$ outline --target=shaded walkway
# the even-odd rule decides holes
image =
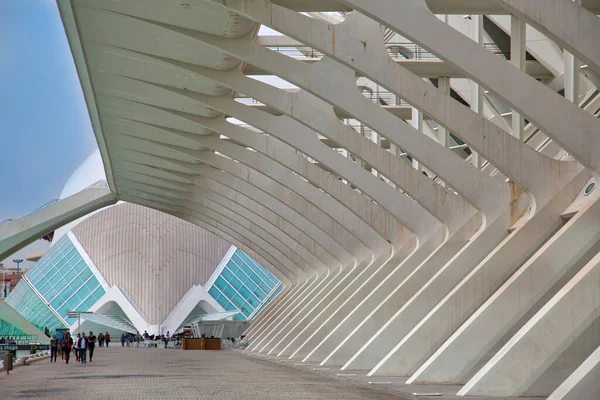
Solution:
[[[115,347],[96,349],[94,362],[83,365],[78,364],[50,363],[48,359],[15,369],[10,375],[0,375],[0,399],[7,399],[138,399],[199,399],[272,400],[287,399],[310,400],[324,399],[331,400],[341,399],[354,400],[374,399],[382,400],[403,398],[390,394],[381,392],[343,380],[332,378],[308,371],[246,356],[234,351],[189,351]]]

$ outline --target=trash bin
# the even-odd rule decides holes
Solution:
[[[13,353],[11,352],[5,352],[3,355],[3,367],[7,374],[9,374],[9,371],[13,369]]]

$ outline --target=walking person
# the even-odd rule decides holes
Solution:
[[[62,350],[64,357],[66,365],[67,364],[69,363],[70,355],[72,350],[73,344],[73,340],[70,335],[70,333],[66,333],[65,337],[63,340],[62,346]]]
[[[90,331],[89,334],[88,338],[88,342],[89,358],[90,362],[92,362],[92,360],[96,344],[96,341],[97,339],[95,335],[94,336],[92,331]]]
[[[104,336],[105,344],[106,342],[106,347],[109,347],[109,345],[111,338],[110,334],[107,331]]]
[[[86,361],[87,351],[87,345],[88,341],[85,335],[85,333],[78,335],[77,347],[79,350],[79,359],[81,364],[86,364],[87,360]]]
[[[120,340],[122,345],[123,348],[125,345],[126,338],[125,337],[125,333],[122,333]]]
[[[101,331],[98,336],[98,341],[99,347],[103,347],[104,341],[104,335]]]
[[[81,333],[78,333],[76,338],[74,342],[74,349],[76,360],[76,362],[80,362],[81,358],[80,360],[79,342],[81,338]]]
[[[170,338],[170,333],[168,330],[167,332],[164,339],[164,348],[166,349],[168,347],[168,343]]]
[[[50,362],[55,362],[55,364],[57,360],[57,356],[59,345],[56,335],[53,335],[50,342],[50,349],[51,353]]]

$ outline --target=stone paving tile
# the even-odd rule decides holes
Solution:
[[[366,384],[375,383],[373,387],[377,387],[378,390],[396,394],[403,399],[450,400],[458,400],[470,398],[476,400],[541,400],[543,397],[492,397],[486,396],[460,397],[456,395],[462,386],[449,384],[411,385],[405,384],[409,377],[385,376],[367,376],[369,370],[341,370],[342,365],[322,367],[314,363],[303,363],[299,361],[254,353],[244,353],[248,356],[274,363],[289,365],[307,371],[312,371],[317,374],[345,380],[358,384]],[[434,394],[434,396],[425,396],[424,394]],[[412,395],[417,393],[417,397]]]
[[[238,351],[190,351],[140,348],[96,348],[94,362],[81,365],[73,361],[67,366],[63,362],[51,363],[46,359],[27,366],[18,367],[8,375],[0,374],[0,399],[55,399],[66,400],[125,399],[272,400],[342,400],[395,400],[411,398],[372,389],[367,386],[290,366],[248,356]]]

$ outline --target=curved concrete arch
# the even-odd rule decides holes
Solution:
[[[305,128],[300,130],[301,125],[288,122],[283,133],[278,129],[269,129],[266,133],[285,138],[287,142],[293,143],[294,147],[315,158],[352,182],[358,187],[361,188],[411,230],[421,236],[431,231],[434,223],[432,218],[416,208],[414,202],[407,197],[401,196],[391,187],[383,182],[373,179],[372,175],[340,155],[332,152],[332,150],[317,139],[314,134]],[[278,141],[271,138],[259,135],[254,132],[250,135],[246,134],[235,135],[236,132],[249,132],[247,129],[235,126],[224,121],[219,126],[215,126],[215,119],[203,118],[194,114],[179,115],[197,123],[209,131],[216,131],[239,142],[263,152],[264,146],[276,146]],[[270,118],[276,118],[256,110],[248,109],[248,116],[238,116],[236,112],[228,114],[246,120],[252,117],[255,122],[264,120],[266,125],[271,126],[275,120],[271,121]],[[213,108],[225,112],[232,111],[226,108],[227,104],[210,104]],[[284,157],[277,157],[281,151],[282,145],[278,151],[267,152],[273,159],[280,159]],[[153,86],[138,81],[137,85],[144,85],[151,93]],[[228,104],[234,106],[239,104],[232,100]],[[246,106],[240,105],[239,112],[245,110]],[[204,140],[201,136],[196,135],[197,141]],[[159,106],[148,104],[144,101],[144,105],[151,107]],[[203,97],[207,103],[213,98]],[[158,90],[163,91],[158,87],[154,86],[154,91]],[[164,96],[154,96],[156,100]],[[176,113],[181,113],[174,110],[167,112]],[[269,145],[260,143],[268,141]],[[194,102],[190,98],[188,102]],[[391,201],[393,195],[395,201]]]
[[[227,155],[229,151],[237,151],[244,155],[243,161],[238,154],[234,158],[273,178],[276,172],[286,175],[281,177],[277,176],[277,180],[283,184],[295,183],[302,180],[295,174],[303,174],[310,181],[338,199],[338,207],[329,201],[330,205],[321,204],[320,209],[327,208],[326,212],[339,221],[348,221],[344,223],[352,227],[356,235],[363,237],[369,248],[375,251],[389,248],[388,240],[392,241],[402,236],[405,231],[389,214],[374,203],[339,181],[335,180],[322,169],[311,164],[301,156],[295,153],[290,154],[291,160],[281,160],[289,165],[284,167],[276,161],[272,161],[261,153],[249,151],[239,146],[220,139],[214,136],[209,137],[183,131],[164,129],[165,134],[173,134],[195,140],[199,148],[206,148],[210,142],[214,150]],[[192,150],[177,146],[176,154],[185,153],[189,158],[187,162],[198,162],[198,150]],[[315,194],[315,186],[300,184]],[[288,168],[293,164],[298,164],[293,173]],[[346,207],[340,208],[339,204],[346,204]],[[262,164],[269,164],[268,169]],[[192,115],[188,115],[191,119],[195,119]],[[351,210],[352,214],[344,211]],[[146,142],[152,143],[147,138]],[[130,103],[124,100],[124,104]],[[257,135],[254,131],[250,133]]]
[[[243,203],[252,202],[266,206],[268,204],[273,208],[272,211],[279,216],[285,216],[287,220],[294,224],[299,231],[307,235],[311,239],[315,246],[322,247],[327,253],[332,255],[340,266],[354,263],[360,254],[356,252],[353,258],[351,254],[354,250],[351,248],[344,248],[331,236],[323,231],[322,228],[300,214],[293,208],[262,191],[258,188],[236,177],[219,170],[212,166],[207,166],[199,168],[199,174],[209,180],[210,188],[224,195],[230,192],[232,197],[236,195],[236,200]],[[236,191],[231,187],[236,187],[237,182],[245,189],[241,191]],[[256,194],[254,197],[257,201],[252,200],[247,194]],[[279,186],[278,190],[285,190],[281,185],[274,183],[273,184]],[[302,222],[295,221],[302,218]],[[231,182],[228,186],[225,182]],[[332,264],[333,260],[327,263]],[[270,205],[271,201],[275,204]]]
[[[188,34],[203,44],[208,44],[252,64],[268,71],[296,85],[336,107],[342,109],[407,151],[429,168],[445,179],[460,194],[482,211],[493,215],[497,211],[491,206],[506,198],[507,190],[503,185],[465,163],[462,159],[440,146],[432,146],[432,141],[397,117],[390,114],[364,97],[356,87],[355,80],[355,71],[329,58],[325,58],[314,64],[305,64],[279,53],[274,52],[258,45],[248,36],[229,41],[209,35],[194,32]],[[448,169],[464,177],[468,184],[449,176]],[[261,99],[261,90],[246,91]]]
[[[304,276],[312,276],[315,272],[312,266],[309,265],[303,260],[289,247],[257,225],[253,226],[251,222],[233,213],[229,213],[221,208],[217,205],[207,205],[204,201],[200,207],[190,207],[187,203],[184,192],[171,189],[170,191],[166,191],[162,181],[142,182],[137,178],[131,177],[118,177],[128,182],[128,187],[142,191],[147,191],[150,196],[163,203],[172,205],[178,205],[185,211],[186,215],[197,217],[196,213],[202,214],[229,227],[231,229],[241,233],[243,232],[245,236],[280,260],[283,265],[295,265],[298,269],[297,275]],[[217,208],[220,212],[214,210],[213,208]],[[219,214],[223,220],[219,220]]]
[[[299,229],[281,216],[277,215],[267,208],[256,202],[252,202],[249,198],[240,198],[242,195],[231,190],[224,190],[219,187],[215,187],[215,182],[207,178],[199,177],[194,179],[193,184],[202,190],[195,191],[199,195],[224,206],[249,219],[253,218],[252,214],[259,216],[269,223],[272,227],[277,228],[287,236],[293,241],[303,247],[295,252],[302,252],[304,259],[308,262],[315,265],[321,270],[341,267],[340,261],[336,260],[324,249],[320,245]]]
[[[351,128],[340,122],[330,106],[303,92],[285,93],[281,90],[245,77],[237,73],[216,74],[213,70],[190,67],[192,72],[203,74],[216,81],[238,91],[252,93],[262,102],[304,122],[302,124],[288,117],[279,117],[263,113],[227,98],[202,95],[181,90],[171,86],[159,85],[143,82],[148,85],[195,100],[208,107],[219,110],[228,115],[234,116],[282,140],[292,146],[298,148],[316,158],[315,151],[308,152],[308,143],[299,144],[297,137],[301,137],[303,141],[312,140],[311,145],[315,147],[312,133],[307,128],[313,129],[336,142],[375,167],[381,173],[406,192],[434,216],[447,225],[452,234],[463,223],[462,219],[468,219],[474,212],[468,204],[460,197],[448,192],[444,188],[425,177],[408,163],[395,157],[372,142],[359,135]],[[204,119],[206,129],[217,130],[214,119]]]
[[[186,165],[190,170],[215,182],[219,182],[218,187],[210,185],[210,189],[219,193],[237,201],[243,199],[252,204],[258,204],[266,206],[278,216],[282,216],[297,226],[300,232],[310,233],[311,239],[319,248],[323,247],[328,254],[338,259],[331,258],[326,264],[337,262],[346,265],[364,257],[358,249],[363,245],[355,240],[350,242],[338,239],[350,234],[340,226],[334,230],[330,227],[334,222],[327,214],[321,213],[313,217],[314,222],[302,215],[312,204],[291,192],[285,198],[279,193],[288,190],[266,176],[261,176],[244,166],[231,160],[206,151],[201,159],[204,163],[208,163],[213,166],[190,164]],[[154,167],[131,161],[121,163],[123,170],[134,173],[139,172],[172,180],[178,180],[183,183],[192,183],[195,174],[180,172],[163,168]],[[251,175],[257,175],[253,187]],[[304,205],[292,207],[298,201]],[[314,215],[318,210],[313,211],[307,215]],[[322,223],[326,219],[330,220],[329,224]]]
[[[299,237],[300,232],[295,228],[283,225],[282,221],[276,221],[277,217],[271,212],[263,208],[253,210],[245,207],[211,190],[207,184],[197,178],[189,184],[194,185],[190,192],[181,193],[181,196],[176,197],[190,208],[196,208],[188,206],[191,203],[213,209],[213,211],[223,213],[214,207],[215,203],[240,217],[258,226],[269,234],[283,245],[289,248],[294,253],[303,259],[305,263],[312,266],[315,270],[323,272],[325,270],[333,267],[333,265],[326,265],[314,254],[308,250],[316,245],[314,242],[310,245],[303,244],[303,239],[310,239],[307,237]]]
[[[356,258],[362,260],[371,255],[371,253],[364,244],[344,227],[321,210],[316,207],[304,197],[266,176],[242,164],[225,157],[220,156],[209,150],[196,153],[203,164],[189,164],[185,166],[195,173],[186,175],[192,178],[196,174],[205,175],[213,179],[217,179],[224,185],[239,193],[251,195],[265,204],[271,205],[273,202],[273,210],[280,208],[284,209],[279,215],[291,214],[293,220],[302,220],[319,227],[319,230],[313,230],[311,225],[298,222],[304,231],[309,232],[323,245],[327,244],[333,254],[345,264],[354,262]],[[168,174],[178,174],[178,171],[169,171]],[[186,183],[191,178],[187,178]]]
[[[271,4],[269,11],[275,13],[281,18],[264,18],[265,13],[261,14],[258,8],[244,8],[243,14],[252,17],[255,21],[264,23],[305,43],[311,45],[340,62],[357,70],[374,80],[428,115],[464,140],[474,149],[481,154],[502,172],[534,196],[536,203],[541,207],[549,201],[552,194],[552,188],[566,184],[578,170],[574,163],[562,162],[545,157],[520,141],[488,120],[461,105],[443,92],[402,66],[391,62],[378,24],[359,13],[352,13],[340,24],[335,25],[308,17]],[[328,34],[320,35],[308,35],[314,29]],[[357,38],[367,41],[370,46],[364,47]],[[308,24],[312,26],[310,30],[297,28]],[[284,23],[292,19],[299,23]],[[239,9],[228,4],[230,8]]]

